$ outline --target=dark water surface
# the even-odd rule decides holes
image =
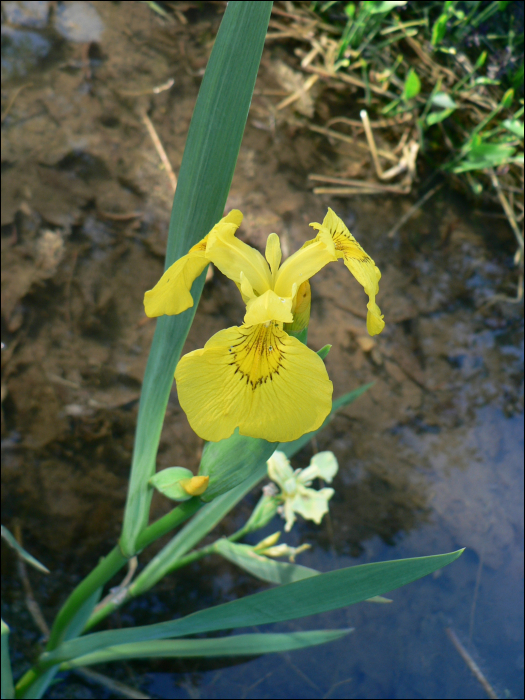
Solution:
[[[445,187],[392,239],[385,235],[414,202],[411,197],[326,199],[312,195],[307,174],[343,172],[372,177],[367,153],[302,131],[286,122],[292,112],[275,114],[275,63],[288,57],[281,46],[267,46],[227,208],[238,207],[246,214],[240,237],[261,249],[269,232],[277,231],[288,255],[310,237],[309,222],[322,220],[328,204],[340,214],[383,272],[378,300],[388,325],[371,343],[365,331],[365,295],[340,262],[324,269],[314,280],[309,346],[333,345],[326,364],[337,396],[373,380],[375,386],[348,408],[292,464],[306,467],[314,450],[332,449],[340,464],[329,515],[319,526],[300,520],[282,540],[292,545],[311,543],[298,562],[323,571],[374,561],[439,553],[466,547],[464,555],[448,568],[391,594],[392,605],[362,604],[309,619],[274,626],[275,630],[354,627],[353,635],[323,647],[248,660],[140,661],[93,668],[158,698],[482,698],[487,696],[450,640],[452,630],[500,697],[523,697],[523,323],[521,306],[494,301],[497,294],[511,294],[516,281],[513,236],[496,209],[470,202]],[[146,109],[177,173],[194,102],[220,16],[214,5],[187,12],[188,24],[167,25],[141,3],[76,3],[73,13],[85,12],[84,35],[71,33],[80,21],[61,3],[55,19],[47,3],[32,3],[30,13],[17,3],[5,3],[2,52],[3,110],[22,85],[2,125],[2,366],[3,522],[12,529],[19,525],[27,548],[52,570],[48,578],[30,570],[29,577],[46,620],[51,621],[71,588],[114,544],[120,531],[141,381],[155,324],[143,316],[142,295],[161,275],[172,193],[141,117]],[[108,628],[160,621],[265,589],[265,585],[215,556],[165,578],[153,591],[108,618]],[[12,554],[3,554],[2,616],[9,623],[16,674],[21,674],[35,657],[41,636],[29,616]],[[201,347],[214,332],[240,322],[244,308],[234,285],[216,272],[206,286],[186,350]],[[192,432],[172,392],[158,458],[159,466],[197,467],[203,443]],[[48,690],[47,698],[114,696],[71,673]],[[257,488],[214,533],[215,538],[242,525],[261,492]],[[342,96],[325,89],[316,120],[346,108]],[[158,518],[171,507],[159,497],[153,500],[152,518]],[[250,541],[254,542],[284,526],[278,517]],[[173,79],[170,90],[151,92]]]

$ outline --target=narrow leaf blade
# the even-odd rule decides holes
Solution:
[[[247,634],[207,639],[170,640],[130,643],[112,647],[77,658],[66,664],[65,668],[71,668],[134,658],[210,657],[225,656],[250,656],[289,651],[334,641],[349,634],[353,629],[313,631],[287,633]]]
[[[213,631],[285,621],[340,608],[381,595],[420,578],[452,562],[462,554],[463,550],[446,554],[360,565],[321,574],[197,612],[180,619],[137,628],[99,632],[64,643],[54,651],[43,655],[40,660],[43,665],[65,661],[114,645],[189,635]]]

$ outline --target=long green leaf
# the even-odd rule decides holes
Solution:
[[[223,214],[241,143],[266,34],[272,3],[267,1],[237,0],[228,3],[200,89],[188,135],[172,209],[166,258],[166,267],[188,252],[189,248],[203,238]],[[158,320],[145,374],[140,404],[132,467],[120,546],[125,556],[130,557],[136,553],[137,538],[147,525],[152,492],[147,482],[155,472],[155,461],[166,407],[173,381],[173,374],[194,315],[204,282],[204,271],[192,288],[194,306],[178,316],[162,317]]]
[[[10,699],[15,697],[9,651],[9,628],[2,618],[1,623],[1,695],[2,699]]]
[[[100,651],[74,659],[62,667],[66,669],[133,658],[198,657],[249,656],[288,651],[317,645],[337,640],[353,631],[352,629],[313,631],[287,633],[247,634],[207,639],[188,639],[175,641],[169,640],[131,643],[110,647]]]
[[[462,554],[463,550],[447,554],[361,565],[324,573],[197,612],[180,619],[137,628],[99,632],[64,643],[54,651],[43,655],[39,664],[42,669],[51,664],[70,660],[115,645],[176,637],[214,631],[285,621],[340,608],[369,599],[400,587],[418,579],[452,562]]]

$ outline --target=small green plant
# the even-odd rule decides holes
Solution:
[[[271,2],[229,2],[206,71],[193,116],[173,204],[166,257],[166,272],[156,288],[145,296],[149,315],[159,315],[143,384],[127,500],[119,543],[72,592],[56,616],[46,648],[32,668],[13,686],[8,647],[8,626],[2,623],[2,698],[41,698],[58,671],[131,658],[254,655],[295,649],[336,640],[352,631],[344,629],[280,633],[257,633],[188,639],[192,635],[295,619],[363,601],[387,602],[381,595],[452,563],[462,552],[363,565],[322,573],[294,563],[300,549],[277,543],[279,532],[253,546],[237,542],[245,535],[264,527],[278,511],[284,516],[288,532],[297,515],[319,522],[327,510],[332,488],[313,489],[312,482],[319,477],[330,483],[338,468],[332,453],[319,453],[306,470],[293,472],[288,461],[336,412],[368,389],[366,385],[331,402],[332,387],[323,364],[329,345],[316,354],[305,346],[310,298],[305,282],[327,262],[341,258],[368,295],[368,327],[370,334],[380,333],[385,323],[375,300],[381,273],[331,209],[322,224],[312,224],[319,233],[281,265],[278,237],[271,233],[265,258],[235,239],[239,211],[222,218],[244,129],[271,10]],[[214,552],[276,587],[162,623],[96,632],[90,631],[114,610],[154,586],[163,576]],[[205,270],[211,260],[237,282],[248,309],[243,326],[218,333],[205,347],[178,361],[203,287]],[[181,466],[156,472],[156,457],[165,411],[176,367],[176,375],[182,404],[197,432],[208,438],[197,476]],[[250,518],[237,533],[200,548],[199,543],[249,491],[265,478],[268,473],[280,489],[268,485]],[[104,586],[122,568],[155,541],[182,526],[138,574],[102,598]],[[155,488],[177,504],[168,514],[149,525],[150,502]],[[251,406],[255,389],[267,384],[275,373],[275,395],[259,394],[267,402]],[[298,372],[286,379],[286,365],[295,363],[318,378],[308,386]],[[206,398],[207,380],[215,371],[218,394]],[[248,382],[229,382],[240,364]],[[41,566],[5,533],[8,539],[32,565]],[[300,389],[300,405],[290,405],[286,395]],[[373,15],[399,3],[374,3]],[[275,560],[287,555],[289,563]]]

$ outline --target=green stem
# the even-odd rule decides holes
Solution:
[[[96,590],[104,585],[126,564],[127,560],[121,553],[119,548],[115,547],[79,585],[72,592],[62,607],[55,620],[46,649],[48,651],[55,649],[64,639],[69,624],[81,606]]]
[[[195,497],[182,503],[164,516],[146,528],[139,536],[137,540],[137,546],[138,550],[143,550],[153,542],[169,532],[184,522],[205,504],[199,498]]]
[[[179,525],[190,517],[205,504],[197,498],[193,498],[183,503],[178,506],[144,530],[137,540],[137,546],[139,550],[142,550],[150,544]],[[117,603],[111,601],[97,610],[91,615],[84,628],[83,632],[87,632],[94,627],[106,617],[118,608],[133,595],[128,594],[124,599]]]

